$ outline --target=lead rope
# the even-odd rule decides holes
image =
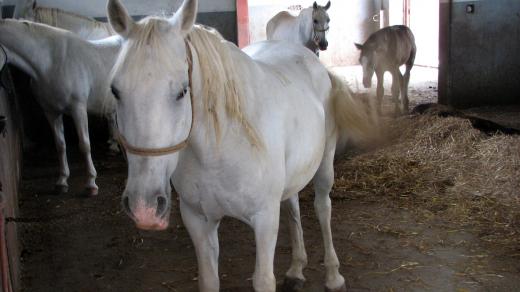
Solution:
[[[142,148],[134,146],[128,143],[124,136],[117,129],[117,138],[122,148],[126,150],[127,152],[135,155],[149,157],[153,157],[162,156],[178,152],[186,147],[192,132],[194,121],[194,111],[192,83],[192,72],[193,66],[192,53],[188,39],[185,42],[186,48],[188,67],[188,74],[189,84],[190,98],[192,117],[190,129],[187,138],[182,142],[176,145],[170,147],[162,148]],[[116,126],[117,124],[117,116],[116,118]]]

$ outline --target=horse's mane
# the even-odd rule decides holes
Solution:
[[[217,140],[218,142],[221,138],[219,108],[223,106],[228,117],[237,121],[243,126],[248,138],[253,146],[260,148],[262,144],[258,135],[245,116],[243,108],[245,92],[243,80],[238,72],[231,54],[229,43],[214,29],[200,25],[195,25],[193,29],[189,34],[186,40],[195,49],[199,61],[202,81],[202,94],[204,109],[209,123],[213,123]],[[165,58],[168,58],[169,52],[160,52],[165,50],[160,41],[162,32],[160,30],[161,22],[166,20],[156,17],[149,17],[140,21],[133,37],[138,40],[135,45],[137,50],[144,45],[151,46],[155,46],[155,50]]]
[[[62,28],[54,26],[44,23],[35,22],[21,19],[23,20],[10,20],[8,21],[18,22],[22,23],[27,26],[28,30],[33,32],[48,35],[53,35],[53,34],[71,37],[74,38],[80,39],[76,34],[72,32]]]
[[[110,28],[107,24],[86,16],[71,12],[62,10],[58,8],[42,7],[36,7],[34,10],[35,16],[35,20],[52,26],[59,26],[58,20],[60,15],[69,16],[85,22],[90,24],[96,28],[101,28],[105,29]]]

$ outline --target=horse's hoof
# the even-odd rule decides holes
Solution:
[[[88,187],[86,189],[85,187],[85,192],[86,196],[91,197],[97,196],[98,194],[98,188]]]
[[[57,194],[62,195],[68,193],[69,187],[65,185],[55,185],[55,192],[56,190]]]
[[[303,291],[303,289],[305,281],[301,279],[295,278],[286,277],[284,280],[281,291],[284,292],[294,292]]]
[[[345,292],[347,291],[346,284],[345,282],[343,285],[337,288],[333,289],[327,288],[329,287],[325,287],[325,292]]]

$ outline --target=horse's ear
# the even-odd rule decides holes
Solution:
[[[318,9],[318,5],[316,1],[313,3],[313,9]]]
[[[187,35],[192,29],[195,23],[197,15],[198,5],[198,0],[184,0],[184,1],[180,8],[170,20],[173,25],[179,27],[183,35]]]
[[[124,38],[128,38],[129,35],[132,30],[135,23],[131,17],[126,9],[119,0],[109,0],[107,5],[108,15],[109,22],[113,29],[117,33]]]
[[[324,5],[324,9],[327,10],[331,7],[331,3],[329,0],[327,4],[326,5],[325,7]]]
[[[362,50],[363,49],[363,45],[356,43],[354,43],[354,44],[358,50]]]

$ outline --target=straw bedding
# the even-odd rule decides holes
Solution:
[[[346,199],[383,202],[413,211],[418,220],[426,221],[437,216],[450,221],[459,228],[473,231],[485,242],[501,246],[504,250],[518,253],[520,249],[520,136],[487,135],[473,128],[468,120],[452,117],[444,118],[433,115],[420,115],[388,121],[387,138],[378,149],[360,154],[350,153],[336,162],[336,179],[332,198],[337,199]]]

